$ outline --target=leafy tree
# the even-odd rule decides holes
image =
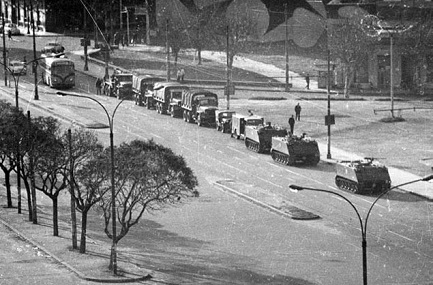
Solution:
[[[68,158],[72,160],[73,170],[72,181],[68,181],[73,183],[73,197],[75,201],[76,208],[80,211],[82,216],[81,221],[80,253],[86,253],[86,248],[87,218],[90,210],[95,204],[99,202],[105,194],[110,188],[107,183],[110,179],[110,174],[101,163],[107,163],[101,157],[103,150],[103,146],[99,143],[96,135],[92,132],[81,129],[77,129],[71,135],[71,152],[72,156]],[[69,143],[67,133],[64,133],[63,140],[65,145]]]
[[[328,47],[330,51],[331,57],[339,63],[341,67],[344,79],[344,94],[346,98],[348,97],[351,84],[353,80],[354,74],[363,64],[368,59],[368,55],[372,52],[376,39],[368,36],[363,30],[361,26],[361,22],[359,18],[355,18],[350,20],[345,20],[344,22],[340,22],[329,27],[328,34]]]
[[[116,238],[113,244],[117,244],[122,238],[126,236],[130,229],[137,224],[145,211],[157,211],[169,205],[182,202],[182,198],[191,197],[199,194],[194,190],[198,184],[197,179],[190,168],[186,164],[184,158],[175,154],[170,149],[151,141],[145,141],[135,140],[128,143],[124,143],[115,148],[115,159],[116,221],[120,226],[120,232],[116,234]],[[105,233],[111,239],[113,239],[113,234],[110,230],[111,223],[111,211],[112,201],[110,195],[105,195],[100,204],[102,209],[105,223]],[[105,155],[105,163],[100,164],[108,174],[110,170],[109,156],[110,150],[106,148]],[[115,256],[115,248],[112,248],[112,253],[110,261],[110,269],[113,269]]]

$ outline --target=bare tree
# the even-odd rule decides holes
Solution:
[[[352,20],[346,20],[333,25],[329,28],[328,33],[329,42],[328,43],[331,57],[338,62],[341,67],[344,79],[344,96],[347,98],[349,94],[350,87],[353,81],[354,74],[358,68],[362,66],[368,58],[368,56],[374,48],[374,43],[376,39],[368,36],[362,29],[360,20],[357,18]]]
[[[228,55],[227,67],[228,69],[228,77],[232,79],[232,71],[234,58],[247,48],[250,44],[250,40],[257,37],[257,24],[253,16],[247,13],[248,9],[246,4],[243,4],[235,9],[234,9],[227,15],[220,15],[220,17],[213,17],[209,25],[214,28],[213,36],[213,41],[220,50],[226,50]]]
[[[73,197],[75,201],[76,208],[81,212],[81,226],[80,253],[86,253],[86,247],[87,219],[90,210],[93,206],[100,201],[105,193],[111,188],[106,184],[109,179],[109,172],[100,164],[107,162],[100,157],[103,151],[103,146],[99,143],[96,135],[92,132],[81,129],[77,129],[71,135],[72,156],[68,159],[72,159],[73,171],[72,181],[68,181],[73,184]],[[67,143],[68,137],[66,132],[63,137],[63,142]]]
[[[32,128],[30,136],[32,141],[33,148],[32,152],[34,163],[34,172],[36,183],[35,188],[43,193],[52,200],[53,222],[53,235],[58,236],[58,194],[67,187],[67,178],[65,174],[68,166],[67,153],[67,146],[62,142],[60,134],[60,123],[55,119],[51,117],[37,117],[32,122]],[[27,174],[30,173],[28,162],[25,167]]]
[[[22,142],[23,133],[25,122],[25,118],[21,111],[19,111],[9,103],[2,100],[0,102],[0,134],[1,132],[0,141],[0,167],[4,173],[7,196],[7,207],[13,207],[12,201],[11,184],[10,178],[12,171],[16,171],[16,166],[17,160],[16,158],[17,142]]]
[[[136,140],[131,142],[122,144],[115,149],[115,178],[116,196],[117,222],[120,226],[120,232],[116,234],[115,245],[124,237],[125,237],[131,228],[138,223],[145,211],[156,211],[173,204],[181,203],[183,198],[199,195],[194,189],[198,184],[197,179],[182,157],[175,154],[169,149],[152,141],[142,141]],[[102,199],[100,204],[103,211],[105,223],[105,233],[109,238],[113,238],[112,232],[110,232],[111,212],[112,201],[108,194]],[[108,174],[110,165],[109,160],[109,149],[106,149],[105,162],[100,164]],[[109,264],[111,269],[113,264],[113,254]]]

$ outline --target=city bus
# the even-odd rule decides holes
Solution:
[[[75,86],[75,69],[73,61],[67,58],[63,57],[46,57],[41,60],[41,64],[40,64],[42,71],[42,81],[47,85],[53,88],[71,88]]]

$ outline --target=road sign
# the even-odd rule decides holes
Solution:
[[[90,39],[81,38],[80,41],[81,46],[86,46],[84,45],[89,46],[90,46],[91,42],[90,44]]]
[[[334,125],[335,123],[335,116],[333,115],[326,115],[325,118],[325,124],[326,126],[330,125]]]

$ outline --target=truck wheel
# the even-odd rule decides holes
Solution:
[[[202,122],[200,114],[197,119],[197,124],[199,127],[202,126]]]
[[[186,116],[186,112],[184,109],[183,114],[183,120],[186,122],[187,121]]]
[[[170,112],[170,116],[173,117],[175,117],[175,114],[174,109],[171,105],[169,112]]]
[[[188,123],[192,123],[192,120],[190,111],[187,111],[187,121]]]

